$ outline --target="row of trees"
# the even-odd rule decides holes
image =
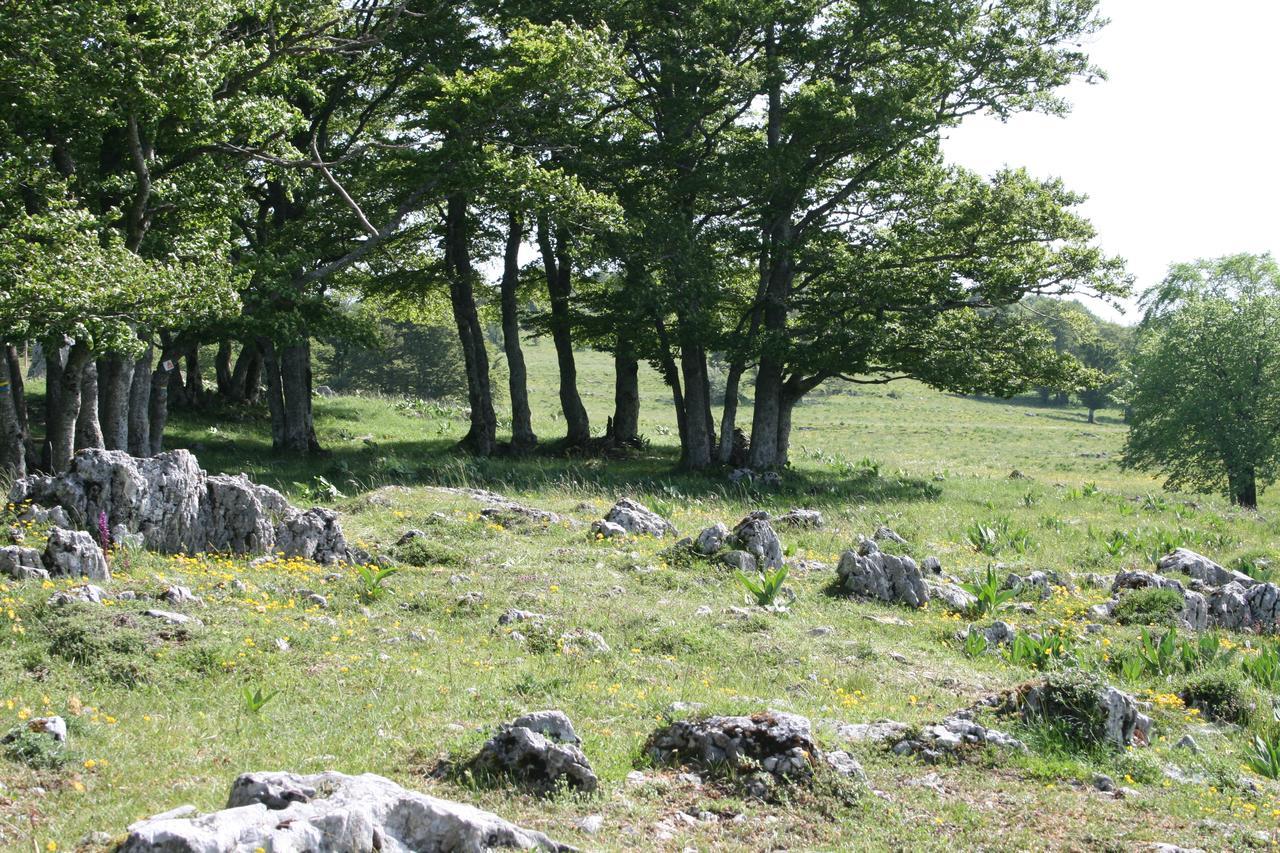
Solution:
[[[1069,355],[1094,372],[1075,388],[1038,386],[1036,390],[1043,405],[1066,405],[1073,394],[1088,411],[1088,423],[1094,423],[1096,411],[1114,405],[1126,406],[1126,397],[1132,382],[1130,371],[1136,343],[1135,328],[1103,320],[1078,301],[1031,296],[1016,308],[1028,318],[1043,325],[1052,336],[1055,351]]]
[[[940,135],[970,115],[1065,111],[1059,88],[1097,74],[1078,45],[1101,26],[1096,0],[560,0],[442,3],[425,0],[207,0],[83,0],[19,4],[0,24],[0,322],[8,379],[0,403],[3,466],[64,468],[76,447],[102,445],[146,455],[161,446],[173,365],[216,342],[219,394],[241,400],[262,383],[278,450],[318,450],[311,418],[311,340],[350,336],[352,300],[407,307],[444,302],[459,339],[471,419],[464,445],[477,454],[534,448],[520,333],[533,328],[554,341],[567,444],[589,443],[593,429],[578,392],[574,348],[587,344],[614,355],[617,392],[607,440],[620,444],[638,441],[637,365],[650,362],[669,385],[686,468],[705,468],[731,457],[743,378],[755,373],[749,464],[763,469],[786,464],[794,405],[827,378],[876,383],[913,376],[945,390],[1006,394],[1033,385],[1074,389],[1093,377],[1035,319],[1007,309],[1030,295],[1125,292],[1123,263],[1102,253],[1070,190],[1013,168],[985,178],[944,162]],[[48,359],[50,392],[44,443],[37,442],[13,365],[22,342],[39,341]],[[501,315],[513,434],[500,445],[481,307]],[[723,407],[713,412],[711,358],[728,364]]]

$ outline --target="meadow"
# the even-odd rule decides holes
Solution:
[[[1117,464],[1126,429],[1112,409],[1088,425],[1083,409],[951,396],[912,383],[828,388],[796,411],[792,467],[772,491],[674,471],[677,447],[667,390],[647,371],[641,388],[644,449],[619,460],[549,455],[479,460],[452,451],[467,422],[457,406],[363,395],[316,399],[317,433],[330,455],[309,460],[272,458],[264,411],[175,413],[168,447],[190,447],[209,471],[244,472],[300,501],[336,507],[350,540],[398,562],[380,595],[355,573],[292,560],[259,563],[223,556],[164,557],[129,550],[115,553],[105,608],[60,608],[45,604],[55,583],[10,582],[1,587],[0,717],[8,728],[33,715],[61,713],[72,728],[67,751],[0,761],[0,840],[13,850],[105,849],[132,821],[188,802],[205,811],[223,806],[231,779],[249,770],[374,772],[438,796],[470,802],[583,849],[764,850],[1144,849],[1157,842],[1209,849],[1264,847],[1279,839],[1280,786],[1244,766],[1252,735],[1271,726],[1271,693],[1240,670],[1266,644],[1257,637],[1222,634],[1217,640],[1234,655],[1207,669],[1233,690],[1242,709],[1234,722],[1211,719],[1181,698],[1200,672],[1121,668],[1155,627],[1107,623],[1091,631],[1088,607],[1110,597],[1082,579],[1150,564],[1170,547],[1187,546],[1225,565],[1266,574],[1276,535],[1275,496],[1266,493],[1258,513],[1235,510],[1215,495],[1166,494],[1155,479]],[[919,611],[836,595],[832,588],[839,554],[884,524],[905,538],[902,554],[939,557],[944,571],[966,581],[996,562],[1003,572],[1055,571],[1078,582],[1044,600],[1025,594],[998,616],[1021,629],[1065,638],[1072,663],[1137,696],[1156,726],[1151,746],[1124,750],[1079,747],[1055,731],[1010,718],[991,722],[1028,743],[1027,754],[977,750],[932,766],[869,744],[842,744],[834,724],[890,719],[922,725],[1067,664],[994,649],[975,654],[955,637],[970,622],[933,604]],[[867,770],[869,791],[786,788],[771,802],[748,799],[729,781],[649,766],[642,746],[678,701],[733,715],[771,708],[807,715],[826,748],[848,748]],[[780,531],[792,567],[786,613],[751,608],[731,569],[669,550],[669,540],[596,540],[585,527],[624,495],[634,496],[691,536],[718,520],[731,526],[751,509],[817,508],[826,518],[823,529]],[[603,786],[595,796],[540,797],[447,772],[472,755],[498,723],[543,707],[570,715]],[[512,606],[548,614],[557,626],[599,632],[610,651],[509,637],[496,619]],[[529,348],[535,431],[546,440],[559,434],[551,346]],[[205,601],[183,608],[200,623],[159,625],[119,592],[156,593],[173,583],[188,587]],[[490,490],[581,524],[497,523],[460,487]],[[597,428],[611,410],[612,364],[597,353],[579,353],[584,398]],[[1132,790],[1121,799],[1094,790],[1099,773]],[[601,831],[588,835],[578,824],[587,815],[603,816]],[[427,534],[409,546],[394,544],[410,528]],[[1198,753],[1174,746],[1185,733],[1195,736]]]

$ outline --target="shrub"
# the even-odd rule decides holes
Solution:
[[[1183,596],[1177,590],[1164,588],[1150,587],[1131,591],[1121,598],[1114,608],[1113,615],[1119,624],[1165,625],[1172,624],[1184,606]]]
[[[1072,668],[1052,672],[1046,676],[1041,694],[1042,712],[1045,721],[1051,721],[1065,738],[1078,747],[1090,747],[1104,740],[1106,716],[1099,702],[1099,695],[1105,686],[1097,674],[1083,670]]]
[[[1246,719],[1251,710],[1247,701],[1243,679],[1236,670],[1213,670],[1192,676],[1185,681],[1180,696],[1187,707],[1197,709],[1208,719],[1239,724]]]
[[[6,737],[3,747],[3,753],[6,759],[25,764],[33,769],[44,770],[59,770],[68,763],[67,749],[63,743],[43,732],[32,732],[25,725],[11,730]]]

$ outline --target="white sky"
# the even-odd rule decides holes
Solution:
[[[1103,0],[1102,9],[1111,22],[1088,46],[1093,62],[1107,72],[1109,79],[1093,85],[1077,84],[1065,91],[1074,108],[1067,117],[1019,116],[1004,124],[990,118],[974,118],[950,134],[945,148],[950,160],[986,174],[1006,165],[1027,167],[1034,175],[1061,177],[1069,188],[1090,196],[1083,209],[1096,226],[1103,249],[1127,259],[1139,292],[1161,280],[1170,263],[1238,252],[1280,251],[1280,43],[1280,0]],[[1120,315],[1098,302],[1094,309],[1115,320]],[[1132,310],[1122,320],[1137,322]]]

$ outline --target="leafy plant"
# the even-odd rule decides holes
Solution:
[[[1141,656],[1134,654],[1129,654],[1120,659],[1120,671],[1125,680],[1132,682],[1137,681],[1145,674],[1146,668],[1146,664],[1144,660]]]
[[[980,553],[995,554],[998,549],[998,532],[994,527],[982,524],[978,522],[972,522],[965,530],[965,537],[972,547]]]
[[[316,475],[310,483],[295,482],[294,486],[301,497],[305,500],[327,501],[331,502],[341,499],[346,496],[332,482],[320,475]]]
[[[1010,648],[1010,661],[1015,664],[1028,666],[1038,670],[1045,670],[1056,661],[1061,662],[1070,661],[1072,654],[1070,637],[1060,632],[1047,633],[1039,638],[1027,632],[1023,631],[1016,634]]]
[[[1237,670],[1219,670],[1198,673],[1186,681],[1179,695],[1187,707],[1198,709],[1209,719],[1235,723],[1244,720],[1249,714],[1249,703],[1246,698],[1241,673]]]
[[[1163,675],[1172,673],[1179,661],[1176,629],[1171,628],[1157,640],[1152,635],[1150,630],[1143,628],[1139,642],[1138,655],[1143,662],[1146,670],[1154,674]]]
[[[280,691],[274,690],[265,693],[260,686],[256,688],[252,688],[245,686],[242,691],[242,695],[246,710],[253,715],[259,715],[262,710]]]
[[[1195,642],[1183,640],[1180,645],[1180,657],[1184,671],[1190,673],[1195,671],[1229,663],[1235,654],[1234,648],[1223,646],[1217,632],[1207,632],[1200,635]]]
[[[385,585],[388,578],[399,571],[393,567],[357,566],[357,579],[359,586],[358,594],[361,600],[366,603],[371,603],[383,597],[389,590]]]
[[[1250,747],[1245,756],[1245,762],[1251,770],[1268,779],[1280,779],[1280,732],[1270,730],[1262,734],[1254,734]]]
[[[962,587],[977,599],[976,609],[978,616],[994,612],[1003,606],[1016,595],[1016,590],[1010,589],[1004,589],[1001,579],[993,566],[988,565],[983,576],[976,577],[973,582],[962,584]]]
[[[1264,643],[1255,655],[1246,655],[1242,660],[1242,669],[1247,676],[1262,688],[1272,691],[1280,684],[1280,652],[1275,643]]]
[[[984,654],[989,645],[988,639],[982,631],[976,630],[971,623],[964,638],[963,649],[965,655],[970,658],[976,658]]]
[[[756,579],[750,578],[740,570],[735,573],[739,582],[754,598],[758,605],[765,607],[772,605],[780,591],[788,573],[788,569],[784,565],[772,571],[768,571],[758,574]]]

